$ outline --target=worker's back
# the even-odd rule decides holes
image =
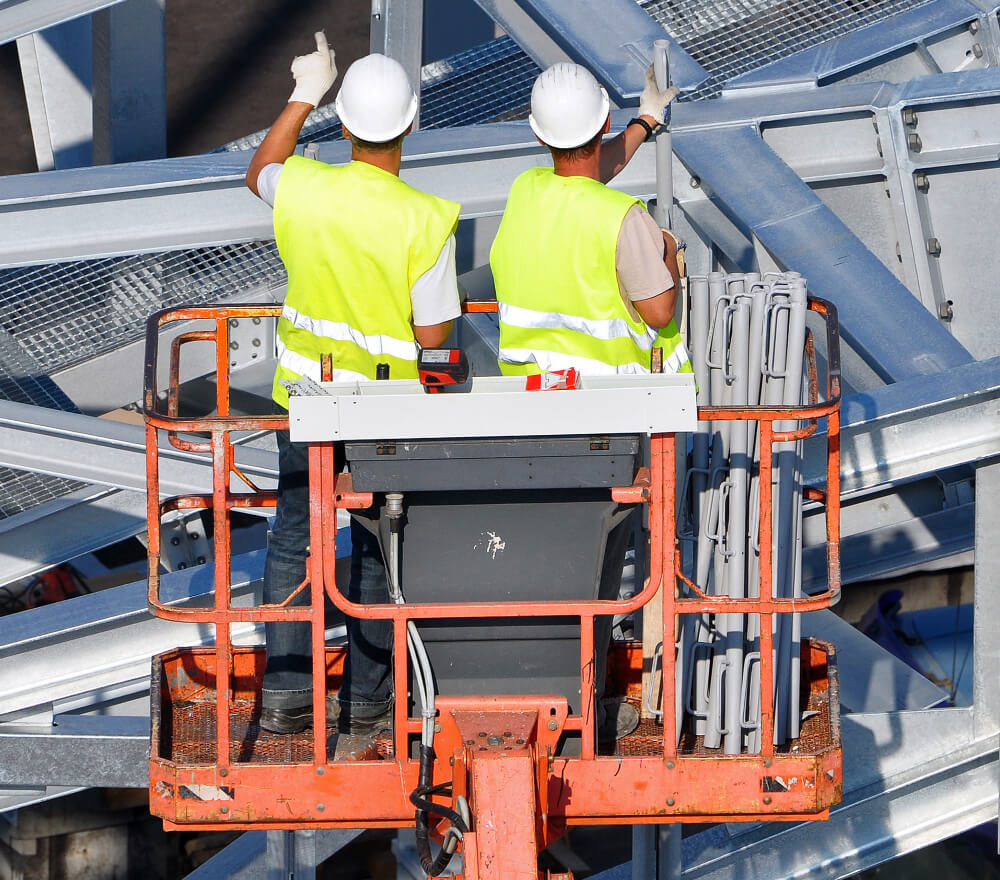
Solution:
[[[377,362],[388,363],[392,378],[414,378],[417,374],[410,291],[413,283],[434,265],[448,236],[453,233],[458,217],[458,205],[413,189],[394,175],[363,161],[356,161],[342,167],[293,156],[285,162],[274,206],[275,239],[288,271],[288,291],[279,330],[279,364],[275,380],[275,399],[283,403],[288,399],[278,382],[317,372],[321,354],[332,353],[337,379],[375,378]]]

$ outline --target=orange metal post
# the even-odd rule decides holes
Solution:
[[[534,764],[530,753],[521,752],[508,757],[503,754],[487,757],[474,757],[471,762],[474,832],[465,837],[474,839],[466,845],[464,880],[538,880],[536,829],[537,804],[534,780]]]

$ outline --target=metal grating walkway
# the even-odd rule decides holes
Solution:
[[[690,97],[695,100],[716,96],[730,79],[824,42],[831,40],[893,15],[925,4],[928,0],[816,0],[717,0],[707,3],[702,0],[637,0],[640,6],[660,23],[711,76]]]

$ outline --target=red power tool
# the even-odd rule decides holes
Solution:
[[[466,355],[461,349],[423,348],[418,359],[418,379],[428,393],[438,393],[442,386],[463,384],[469,379],[470,369]]]

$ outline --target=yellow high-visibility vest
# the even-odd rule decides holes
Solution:
[[[416,378],[417,348],[413,331],[410,292],[414,282],[434,266],[447,239],[456,229],[460,205],[413,189],[393,174],[361,161],[338,167],[294,155],[284,163],[274,203],[274,224],[277,247],[288,272],[288,288],[277,330],[278,362],[272,392],[274,401],[287,408],[288,393],[280,382],[307,376],[319,381],[321,355],[332,353],[335,381],[375,378],[377,363],[389,363],[391,378]]]
[[[523,173],[514,181],[490,257],[499,308],[500,330],[499,366],[505,375],[522,375],[574,367],[584,374],[629,374],[649,372],[652,348],[662,347],[665,372],[691,372],[690,362],[674,320],[659,332],[629,314],[619,290],[615,260],[618,235],[627,212],[640,201],[589,178],[557,176],[551,168],[536,168]]]

